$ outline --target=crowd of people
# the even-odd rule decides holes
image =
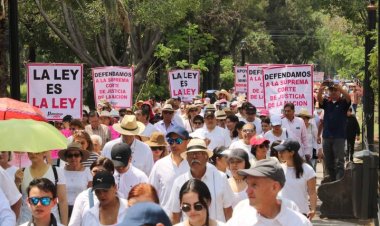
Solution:
[[[37,226],[52,225],[92,226],[99,225],[176,225],[180,226],[263,225],[310,225],[316,213],[317,200],[316,185],[316,164],[322,160],[325,165],[327,182],[343,178],[345,158],[352,161],[354,143],[361,132],[354,114],[357,109],[357,96],[355,105],[351,101],[352,95],[339,84],[323,83],[317,89],[314,112],[310,112],[305,108],[297,112],[293,103],[283,105],[283,115],[275,115],[264,109],[259,109],[245,100],[245,95],[235,95],[225,90],[216,91],[217,100],[213,103],[209,98],[196,97],[191,103],[181,102],[180,98],[172,98],[162,102],[153,100],[137,101],[133,108],[115,109],[108,103],[101,103],[95,111],[83,111],[82,119],[75,119],[69,115],[65,116],[61,123],[53,123],[67,138],[67,148],[58,152],[58,159],[52,159],[50,151],[27,154],[29,161],[26,167],[17,168],[12,162],[13,152],[0,151],[0,225],[33,225]],[[348,151],[344,150],[346,139]]]

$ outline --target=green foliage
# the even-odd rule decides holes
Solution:
[[[220,63],[222,70],[220,76],[220,86],[225,88],[229,88],[234,86],[234,81],[235,75],[234,77],[234,72],[233,67],[234,69],[234,63],[232,58],[230,57],[225,57],[227,58],[223,58]]]

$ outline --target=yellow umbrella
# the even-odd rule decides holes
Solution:
[[[12,119],[10,120],[0,120],[0,151],[7,151],[30,152],[37,153],[55,149],[63,149],[67,147],[67,139],[53,126],[45,122],[28,119]]]

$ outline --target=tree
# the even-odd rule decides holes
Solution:
[[[8,49],[6,43],[8,39],[7,38],[7,13],[6,15],[7,10],[6,9],[7,1],[1,0],[0,3],[0,97],[8,96],[7,95],[7,85],[9,80],[7,56],[6,54]]]

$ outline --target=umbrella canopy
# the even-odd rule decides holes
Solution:
[[[15,119],[31,119],[41,121],[47,121],[42,111],[36,107],[33,106],[27,103],[19,101],[9,98],[0,98],[0,120]]]
[[[63,149],[67,147],[67,139],[53,126],[45,122],[37,121],[29,119],[12,119],[8,120],[0,120],[0,151],[8,151],[31,152],[37,153],[55,149]]]

